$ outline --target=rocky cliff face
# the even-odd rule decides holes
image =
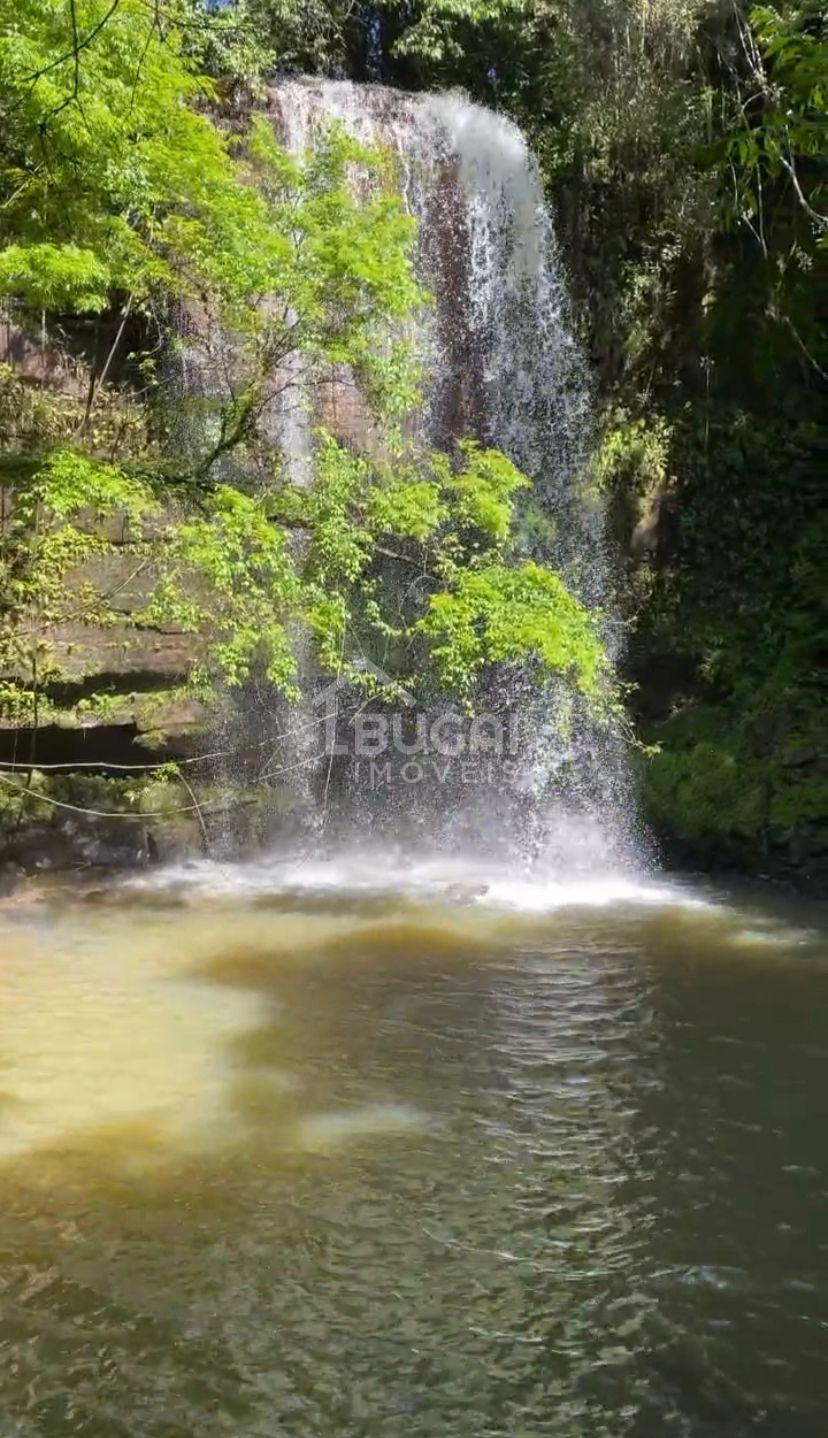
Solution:
[[[154,629],[134,619],[148,596],[144,569],[127,547],[117,520],[105,526],[106,552],[76,567],[67,580],[66,622],[44,624],[37,636],[35,663],[41,667],[33,703],[21,707],[7,687],[0,710],[0,818],[3,834],[1,863],[42,868],[94,862],[133,863],[169,846],[175,826],[189,843],[193,834],[160,819],[159,803],[165,811],[179,808],[171,791],[151,801],[151,766],[186,756],[200,743],[207,716],[204,707],[182,691],[194,655],[191,637],[179,631]],[[91,382],[90,346],[108,341],[103,323],[96,335],[81,331],[47,339],[29,331],[8,311],[0,320],[0,405],[3,409],[5,459],[0,477],[0,540],[12,532],[15,514],[15,469],[20,453],[46,446],[81,422]],[[89,585],[109,596],[110,622],[104,625],[83,620],[83,597]],[[6,656],[0,687],[15,681],[31,684],[31,654],[16,656],[4,645]],[[115,400],[100,426],[103,453],[117,425],[134,422],[128,404],[119,408],[120,386],[114,386]],[[107,811],[122,808],[125,801],[140,813],[143,806],[155,817],[127,822],[106,819]],[[70,619],[72,591],[78,595],[78,620]]]
[[[187,735],[204,720],[199,706],[184,701],[179,692],[193,658],[191,640],[181,632],[154,630],[134,622],[132,615],[146,603],[148,588],[143,567],[130,552],[117,553],[124,531],[115,520],[103,532],[111,551],[76,568],[71,579],[79,592],[90,583],[109,595],[119,621],[105,628],[80,621],[45,627],[42,638],[53,670],[60,674],[43,687],[37,755],[76,758],[86,742],[92,759],[102,747],[110,752],[119,746],[114,731],[123,731],[122,742],[142,744],[145,752],[167,752],[186,743]],[[82,360],[55,345],[38,345],[6,316],[0,324],[0,366],[13,372],[16,385],[24,387],[33,405],[44,395],[52,402],[79,403],[91,378]],[[0,756],[7,759],[13,751],[29,755],[31,736],[8,710],[0,713]],[[14,520],[14,483],[0,484],[0,536],[4,536]],[[20,676],[20,672],[0,674],[0,680]]]
[[[344,82],[287,81],[269,96],[270,115],[292,153],[301,154],[334,119],[359,140],[390,154],[407,208],[419,224],[417,275],[435,298],[429,317],[418,331],[428,373],[426,411],[416,425],[425,442],[447,448],[461,435],[502,450],[534,481],[536,501],[526,523],[538,552],[558,569],[577,596],[589,605],[612,605],[601,504],[578,480],[590,428],[591,398],[583,364],[569,324],[566,290],[553,227],[534,160],[517,125],[458,96],[412,95]],[[38,714],[25,722],[8,715],[4,751],[29,768],[82,763],[104,775],[116,764],[189,756],[205,717],[180,690],[193,655],[186,634],[150,628],[140,616],[147,575],[118,550],[118,535],[110,535],[111,549],[94,579],[112,598],[117,613],[105,629],[84,622],[59,624],[46,633],[54,670],[38,682]],[[368,451],[383,439],[369,430],[366,409],[349,373],[315,376],[304,407],[295,403],[305,356],[294,354],[293,404],[281,407],[275,382],[274,403],[262,411],[250,467],[231,479],[255,482],[254,465],[281,454],[296,485],[309,474],[313,423],[322,422],[337,438]],[[211,450],[210,411],[240,388],[234,340],[194,312],[189,315],[168,358],[167,394],[177,391],[182,404],[169,416],[168,449],[193,454]],[[625,830],[632,811],[622,744],[605,743],[583,714],[559,754],[539,733],[534,766],[539,795],[553,771],[565,804],[591,814],[597,834]],[[92,383],[89,349],[106,354],[110,335],[93,332],[73,339],[71,362],[19,334],[10,335],[18,382],[82,406]],[[223,453],[210,476],[229,475],[238,457]],[[80,589],[90,574],[80,567],[71,580]]]

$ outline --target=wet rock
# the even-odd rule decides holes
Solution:
[[[19,885],[20,881],[25,878],[25,869],[19,864],[12,860],[8,860],[0,864],[0,897],[5,898],[12,894]]]

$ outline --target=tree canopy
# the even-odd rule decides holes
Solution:
[[[3,541],[5,701],[20,712],[36,706],[36,685],[56,672],[48,653],[48,629],[78,618],[104,625],[116,617],[104,588],[82,575],[112,547],[101,530],[109,516],[125,524],[118,551],[132,550],[149,586],[138,624],[172,624],[201,638],[192,678],[203,687],[215,676],[238,685],[257,667],[289,697],[296,693],[295,635],[309,630],[320,662],[336,673],[348,670],[354,635],[406,655],[405,683],[428,677],[468,700],[485,667],[530,657],[541,672],[564,674],[599,708],[612,690],[594,617],[568,593],[560,578],[522,556],[514,527],[513,496],[528,483],[501,454],[462,443],[455,454],[430,453],[403,437],[398,423],[418,402],[417,356],[401,328],[427,301],[412,270],[413,222],[403,209],[390,163],[332,126],[307,155],[288,155],[264,112],[232,118],[204,64],[227,65],[229,40],[240,43],[242,21],[173,0],[151,7],[142,0],[5,3],[0,65],[2,97],[0,293],[15,303],[18,324],[40,326],[55,342],[90,314],[104,317],[114,338],[92,368],[85,405],[63,402],[34,423],[25,391],[8,375],[5,390],[13,437],[4,461],[16,499]],[[380,459],[316,433],[311,479],[295,484],[285,447],[262,420],[295,387],[299,407],[315,384],[333,373],[356,381],[381,436]],[[182,445],[164,416],[189,404],[167,377],[182,314],[192,316],[204,379]],[[134,419],[114,436],[104,417],[113,393]],[[113,382],[128,325],[137,337],[124,381]],[[406,572],[405,603],[395,573]]]

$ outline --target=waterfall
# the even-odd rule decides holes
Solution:
[[[572,333],[562,261],[535,160],[516,124],[456,94],[408,94],[373,85],[315,79],[288,79],[270,91],[270,112],[288,150],[300,156],[332,120],[367,146],[390,148],[396,158],[403,202],[418,222],[417,272],[435,302],[418,338],[429,362],[422,436],[440,447],[463,435],[500,449],[530,477],[545,520],[536,551],[559,569],[569,586],[588,605],[601,608],[609,653],[617,658],[622,628],[613,620],[612,587],[602,504],[583,481],[592,438],[592,400],[585,363]],[[502,764],[486,784],[452,783],[440,792],[427,783],[414,786],[364,802],[364,772],[349,797],[374,824],[383,818],[428,829],[429,842],[475,842],[521,848],[524,856],[577,867],[608,867],[634,853],[630,817],[634,811],[623,741],[578,711],[573,714],[570,737],[563,743],[554,720],[565,699],[562,686],[552,686],[541,695],[513,680],[503,708],[523,722],[519,779],[504,793]],[[305,452],[308,443],[293,423],[287,439]]]

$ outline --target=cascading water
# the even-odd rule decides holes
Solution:
[[[332,119],[370,147],[391,147],[400,161],[402,197],[418,223],[417,271],[437,303],[426,340],[430,358],[427,429],[432,443],[468,434],[502,449],[533,481],[557,530],[556,559],[580,575],[580,591],[594,603],[606,597],[601,507],[591,506],[575,482],[589,448],[592,406],[584,363],[569,327],[564,277],[536,165],[516,124],[455,94],[410,95],[380,87],[340,81],[295,80],[283,82],[271,97],[288,149],[301,155]]]
[[[544,518],[538,546],[584,602],[603,611],[607,648],[617,658],[621,628],[611,620],[611,584],[602,505],[582,480],[591,442],[592,403],[585,365],[570,328],[563,271],[536,164],[515,124],[455,94],[410,95],[373,85],[303,79],[282,81],[271,93],[271,112],[288,150],[300,156],[333,120],[367,146],[390,148],[396,156],[404,202],[418,222],[417,270],[435,302],[419,337],[429,370],[423,432],[430,444],[447,447],[464,434],[501,450],[531,478]],[[520,749],[509,785],[504,785],[504,767],[466,761],[461,783],[438,765],[367,799],[371,822],[427,834],[430,845],[466,843],[520,852],[521,858],[565,867],[606,869],[633,856],[632,802],[623,741],[574,708],[564,741],[558,720],[568,701],[555,685],[539,694],[524,676],[512,677],[497,701],[501,713],[519,721]],[[349,789],[348,806],[366,815],[366,764]],[[282,443],[308,448],[294,420]]]

